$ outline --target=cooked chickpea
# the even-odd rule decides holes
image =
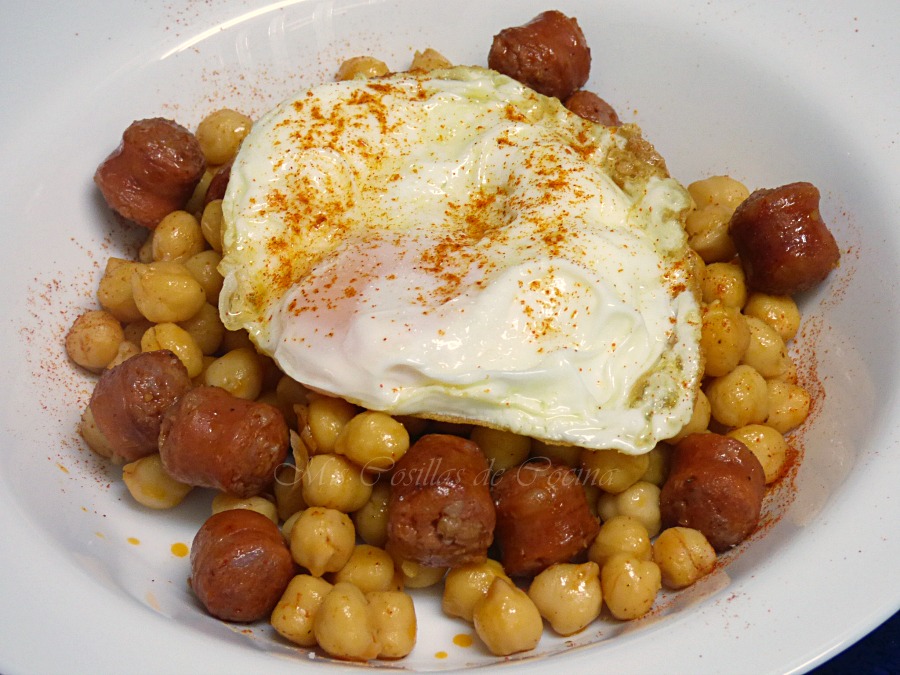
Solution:
[[[152,251],[152,234],[150,232],[138,251],[138,261],[141,263],[149,263],[153,262]]]
[[[740,265],[729,262],[717,262],[709,265],[705,268],[701,290],[703,302],[709,304],[718,301],[726,306],[741,309],[746,302],[748,294],[744,272]]]
[[[605,493],[600,496],[598,504],[598,512],[603,521],[618,515],[631,516],[643,524],[651,538],[657,535],[661,526],[660,501],[660,489],[657,485],[644,481],[638,481],[618,494]]]
[[[192,256],[184,261],[185,266],[204,291],[207,303],[217,306],[220,293],[224,280],[218,269],[218,265],[221,260],[221,255],[213,250],[206,250]]]
[[[316,615],[325,598],[333,588],[332,584],[320,578],[305,574],[299,574],[291,580],[273,611],[270,618],[270,622],[275,630],[285,638],[301,646],[312,647],[316,645],[314,626]]]
[[[648,452],[649,465],[645,473],[641,476],[640,481],[644,481],[658,486],[662,486],[666,480],[669,472],[670,461],[672,449],[669,444],[660,442]]]
[[[377,657],[380,649],[370,615],[367,601],[362,591],[350,583],[342,582],[334,586],[319,606],[314,623],[314,633],[317,644],[330,655],[341,659],[366,661]]]
[[[599,616],[602,606],[602,593],[599,576],[600,568],[594,561],[580,564],[563,563],[552,565],[537,575],[529,586],[528,594],[538,609],[542,617],[548,621],[554,631],[563,636],[568,636],[580,631]]]
[[[297,564],[308,569],[312,575],[319,577],[328,572],[335,572],[346,564],[353,552],[355,544],[355,534],[352,522],[347,514],[331,509],[314,506],[300,512],[291,529],[289,542],[292,555]]]
[[[193,338],[185,329],[174,323],[165,322],[151,327],[141,336],[141,351],[146,352],[166,349],[173,352],[187,369],[188,376],[192,378],[197,377],[203,370],[204,364],[202,351]]]
[[[441,54],[432,48],[427,48],[422,52],[417,50],[414,54],[410,68],[411,71],[429,71],[437,69],[448,68],[452,66],[451,62]]]
[[[786,344],[794,338],[799,329],[801,318],[800,313],[795,301],[790,296],[778,296],[755,292],[749,296],[743,311],[745,315],[759,318],[776,330]]]
[[[732,371],[740,362],[750,342],[750,332],[745,318],[737,308],[727,306],[718,301],[703,307],[700,346],[705,366],[705,375],[715,377],[725,375]]]
[[[222,208],[223,199],[218,199],[209,201],[203,209],[200,221],[201,231],[205,239],[213,251],[221,255],[223,248],[222,242],[224,223],[224,218]]]
[[[447,572],[447,568],[443,567],[431,567],[425,566],[417,562],[408,560],[395,560],[395,565],[404,588],[424,588],[436,585],[442,580]]]
[[[65,338],[65,348],[70,359],[77,364],[93,372],[100,372],[117,356],[119,346],[125,339],[123,328],[117,319],[105,310],[91,310],[80,315],[71,326]]]
[[[204,355],[212,355],[219,349],[224,335],[225,330],[215,306],[205,303],[195,315],[189,319],[178,324],[182,328],[191,336]]]
[[[587,481],[598,486],[606,492],[616,494],[623,491],[640,479],[649,466],[649,459],[646,454],[636,455],[630,455],[613,450],[597,450],[583,449],[580,456],[582,468],[585,472]]]
[[[364,592],[377,591],[399,590],[395,573],[395,567],[394,562],[390,555],[381,548],[365,544],[359,544],[354,548],[350,557],[343,567],[332,575],[332,583],[338,583],[344,581],[352,583]]]
[[[707,264],[730,260],[735,256],[736,250],[728,230],[732,211],[723,206],[715,205],[708,205],[690,212],[686,217],[685,226],[690,247],[698,253]]]
[[[756,317],[747,317],[746,321],[750,332],[750,341],[741,362],[751,366],[765,378],[772,378],[782,376],[789,366],[787,351],[784,342],[779,334],[772,327]]]
[[[804,422],[809,413],[811,402],[811,397],[808,391],[796,384],[770,379],[767,383],[768,415],[764,423],[784,434],[797,427]]]
[[[198,214],[202,211],[209,186],[217,170],[217,167],[207,166],[201,178],[183,209],[191,213]]]
[[[688,185],[687,189],[695,203],[699,207],[710,205],[724,206],[733,212],[739,204],[746,200],[749,195],[749,190],[744,184],[728,176],[720,175],[696,181]]]
[[[283,522],[280,529],[283,537],[288,545],[290,545],[291,533],[294,525],[303,512],[303,508],[290,516]]]
[[[123,480],[129,492],[138,503],[153,509],[170,509],[181,503],[191,490],[192,486],[180,482],[174,479],[166,472],[158,453],[154,453],[127,464],[123,466]]]
[[[217,359],[208,366],[204,373],[204,383],[211,386],[221,387],[240,399],[255,400],[259,395],[262,388],[262,368],[256,351],[247,347],[230,351]]]
[[[352,517],[357,532],[361,539],[368,544],[375,546],[383,547],[387,539],[388,509],[388,504],[390,497],[390,486],[388,482],[374,484],[371,494],[367,502],[360,508],[353,512]]]
[[[680,527],[672,527],[663,531],[655,541],[653,547],[653,557],[659,568],[663,585],[669,588],[676,589],[687,587],[712,571],[716,563],[716,552],[701,532],[692,528]]]
[[[293,408],[294,404],[299,403],[306,404],[309,391],[306,387],[286,375],[282,375],[276,385],[275,391],[278,405],[284,415],[289,427],[294,428],[298,428],[297,418]]]
[[[79,422],[78,431],[81,436],[91,450],[100,456],[109,459],[113,459],[115,454],[107,439],[99,429],[96,424],[91,408],[88,406],[83,413]]]
[[[415,646],[417,635],[417,621],[412,597],[401,591],[377,591],[366,593],[370,620],[374,627],[376,641],[379,645],[379,658],[395,659],[407,656]]]
[[[172,261],[159,261],[140,266],[134,270],[131,280],[133,293],[136,305],[144,317],[150,321],[158,323],[167,322],[175,323],[189,319],[197,313],[206,301],[206,295],[202,287],[183,264]]]
[[[324,396],[318,396],[308,402],[307,422],[314,445],[311,449],[314,453],[334,453],[337,438],[343,428],[359,411],[356,406],[342,399]]]
[[[145,319],[141,319],[127,324],[123,327],[125,340],[135,344],[140,345],[142,339],[145,332],[155,324]]]
[[[336,80],[341,81],[362,78],[369,78],[382,76],[388,74],[389,70],[386,64],[378,59],[370,56],[356,56],[348,59],[342,62],[336,75]]]
[[[469,622],[473,621],[473,610],[477,602],[486,596],[490,587],[495,579],[500,578],[512,583],[498,561],[488,558],[483,562],[466,564],[450,569],[446,575],[442,599],[442,609],[447,615],[461,618]]]
[[[152,233],[151,238],[151,254],[154,261],[183,261],[204,250],[206,243],[201,230],[200,224],[194,215],[185,211],[178,210],[170,213],[162,219]]]
[[[543,622],[540,612],[527,593],[500,576],[492,582],[485,596],[476,603],[473,609],[473,621],[476,633],[492,653],[498,656],[504,656],[533,649],[538,645],[543,629]]]
[[[477,444],[487,459],[492,472],[499,472],[517,466],[527,459],[531,450],[532,441],[528,437],[506,431],[477,426],[472,429],[469,439]]]
[[[367,471],[377,473],[390,470],[409,448],[410,444],[409,434],[401,423],[385,413],[366,410],[355,415],[342,427],[335,440],[335,452],[344,456]]]
[[[674,436],[668,441],[674,445],[690,434],[703,432],[708,429],[711,415],[711,407],[707,396],[702,390],[698,390],[691,418],[685,426]]]
[[[710,403],[712,417],[720,423],[729,427],[737,427],[764,422],[768,413],[768,399],[767,384],[764,378],[752,367],[742,364],[726,375],[716,378],[707,386],[706,393]]]
[[[614,555],[621,553],[627,553],[641,560],[651,559],[651,543],[649,534],[645,526],[636,518],[625,515],[615,515],[602,524],[597,536],[588,550],[588,559],[596,563],[602,567],[607,560]]]
[[[581,461],[582,449],[575,446],[568,446],[552,444],[537,440],[533,440],[530,455],[533,458],[544,459],[574,468],[579,466]]]
[[[208,164],[215,166],[224,164],[234,158],[244,138],[250,131],[252,124],[251,118],[244,114],[228,108],[222,108],[209,114],[199,123],[195,135],[205,158]]]
[[[650,610],[661,587],[661,574],[659,566],[651,560],[641,560],[630,554],[623,553],[611,556],[601,567],[601,585],[604,602],[614,617],[621,620],[636,619],[644,615]]]
[[[785,467],[788,446],[782,434],[772,427],[761,424],[751,424],[729,431],[726,435],[742,442],[750,449],[760,462],[765,472],[765,482],[769,484],[774,482],[781,477]]]
[[[139,346],[127,340],[123,340],[119,345],[116,355],[106,366],[107,369],[111,369],[119,365],[133,356],[134,356],[142,352]]]
[[[132,275],[142,263],[111,257],[107,262],[104,274],[99,283],[97,295],[100,306],[120,321],[127,324],[143,318],[143,316],[135,303],[131,282]]]
[[[271,520],[277,525],[278,521],[277,506],[271,501],[261,496],[254,496],[243,498],[230,495],[226,493],[219,493],[213,498],[212,505],[212,514],[235,509],[244,509],[257,512],[265,516]]]
[[[373,490],[371,480],[365,477],[360,468],[342,456],[335,454],[320,454],[312,456],[302,478],[302,493],[305,502],[311,506],[321,506],[349,513],[361,508],[369,499]]]
[[[278,518],[283,521],[307,507],[302,495],[302,470],[291,464],[283,464],[276,469],[275,480],[272,486],[272,490],[277,510]]]

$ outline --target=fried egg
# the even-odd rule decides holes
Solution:
[[[640,454],[677,433],[690,418],[701,369],[699,350],[700,316],[682,221],[691,201],[635,126],[609,128],[586,121],[508,77],[480,68],[462,68],[329,83],[301,92],[277,106],[255,124],[234,162],[224,203],[221,315],[227,329],[246,329],[260,351],[272,357],[286,374],[316,391],[343,398],[368,409],[486,425],[554,443]]]

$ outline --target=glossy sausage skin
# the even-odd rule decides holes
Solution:
[[[97,169],[94,179],[109,206],[123,217],[151,230],[169,213],[182,208],[190,198],[205,169],[205,161],[199,143],[192,133],[173,121],[161,118],[134,121],[124,132],[121,144]]]
[[[506,75],[545,95],[565,100],[586,83],[590,72],[591,58],[585,37],[576,20],[552,9],[539,15],[525,25],[505,29],[494,36],[488,59],[489,67]]]
[[[200,601],[211,615],[226,621],[251,622],[268,617],[274,608],[296,571],[290,552],[277,526],[268,518],[256,512],[244,509],[232,509],[215,514],[205,522],[194,538],[191,549],[191,586]]]
[[[589,510],[585,492],[576,473],[569,467],[542,460],[527,463],[505,471],[493,486],[493,495],[497,512],[497,537],[502,553],[502,562],[506,573],[515,576],[535,575],[553,564],[568,561],[588,547],[599,532],[599,523]]]
[[[212,201],[219,199],[223,199],[225,195],[230,177],[232,162],[226,164],[221,166],[215,173],[208,186],[204,199],[204,206]]]
[[[585,90],[580,90],[571,95],[565,102],[565,107],[581,117],[590,121],[607,126],[621,126],[620,118],[610,104],[592,92]]]
[[[129,462],[156,452],[163,415],[176,400],[190,389],[192,384],[185,367],[173,352],[166,350],[138,353],[117,366],[102,373],[93,392],[89,405],[97,427],[106,439],[113,453],[112,460]]]
[[[839,263],[840,253],[834,237],[822,219],[819,211],[820,193],[814,185],[806,182],[798,182],[775,188],[754,191],[735,211],[730,222],[730,233],[745,272],[748,285],[755,290],[777,295],[790,295],[813,288],[827,277]]]
[[[670,473],[661,491],[660,506],[663,527],[681,526],[693,528],[702,532],[717,551],[725,551],[741,542],[755,530],[758,524],[765,490],[765,477],[763,468],[754,454],[741,441],[713,433],[697,433],[688,436],[676,445],[672,453]]]
[[[432,567],[452,567],[485,560],[494,533],[495,514],[489,486],[490,472],[486,459],[476,444],[462,437],[440,434],[430,434],[419,439],[398,462],[391,476],[391,493],[388,508],[387,548],[398,557]]]
[[[241,399],[218,387],[200,386],[185,394],[164,416],[159,437],[159,452],[166,471],[175,479],[190,485],[215,488],[239,497],[247,497],[259,494],[273,481],[277,467],[285,461],[289,440],[289,432],[281,411],[269,404]]]

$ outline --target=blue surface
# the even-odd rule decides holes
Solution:
[[[813,671],[811,675],[900,675],[900,611],[880,627],[854,645]]]

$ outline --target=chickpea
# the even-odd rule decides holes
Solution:
[[[561,635],[566,636],[579,632],[599,616],[602,606],[602,592],[599,578],[600,568],[594,561],[580,564],[563,563],[552,565],[537,575],[529,587],[528,594],[538,609],[542,617],[548,621],[555,632]]]
[[[191,336],[204,355],[212,355],[218,350],[223,338],[225,330],[216,307],[206,302],[197,313],[191,318],[178,324],[182,328]]]
[[[151,254],[154,261],[183,261],[204,250],[206,244],[198,220],[190,213],[181,210],[171,212],[161,220],[151,235]]]
[[[363,79],[382,76],[388,74],[389,70],[386,64],[382,61],[370,56],[357,56],[344,61],[340,66],[336,76],[336,80],[342,81],[361,78]]]
[[[293,558],[297,564],[308,569],[313,576],[321,576],[327,572],[335,572],[346,564],[353,552],[355,543],[355,534],[352,522],[347,515],[336,510],[319,507],[311,507],[299,513],[290,533],[290,547]]]
[[[65,348],[70,359],[80,366],[94,372],[102,371],[117,355],[119,346],[125,339],[123,328],[117,319],[111,314],[103,310],[93,310],[84,313],[77,318],[67,333],[65,340]]]
[[[728,176],[720,175],[696,181],[688,185],[687,189],[698,208],[708,205],[714,205],[726,207],[729,211],[733,212],[739,204],[746,200],[749,195],[749,189],[740,182]]]
[[[375,546],[383,547],[387,540],[388,504],[390,497],[390,486],[388,482],[374,484],[369,500],[360,508],[353,512],[352,517],[357,532],[361,539],[368,544]]]
[[[123,323],[129,323],[144,318],[135,303],[131,283],[131,278],[136,269],[141,265],[137,262],[111,257],[107,262],[104,274],[99,283],[97,295],[100,306]]]
[[[646,454],[636,455],[629,455],[613,450],[597,450],[583,449],[581,453],[581,465],[585,472],[588,482],[598,486],[606,492],[616,494],[623,491],[636,482],[646,471],[649,466],[649,459]]]
[[[101,457],[114,460],[116,455],[106,438],[97,426],[90,406],[88,406],[83,413],[78,426],[78,432],[91,450]]]
[[[141,343],[144,333],[155,325],[145,319],[142,319],[126,324],[123,328],[125,340],[138,345]]]
[[[733,307],[739,310],[743,307],[747,299],[748,294],[744,272],[740,265],[729,262],[715,262],[706,267],[701,287],[702,299],[704,303],[710,304],[717,301],[728,307]]]
[[[788,296],[777,296],[754,292],[749,297],[743,311],[745,315],[755,317],[760,319],[775,329],[785,343],[794,338],[799,329],[801,318],[799,310],[794,300]]]
[[[659,533],[661,525],[660,502],[660,489],[657,485],[643,481],[639,481],[617,494],[602,494],[599,499],[598,510],[601,519],[606,520],[618,515],[631,516],[643,524],[651,538]]]
[[[243,140],[251,129],[252,121],[248,116],[231,109],[225,108],[215,111],[206,116],[199,124],[195,135],[205,158],[208,163],[213,166],[225,164],[234,158]]]
[[[767,383],[768,415],[764,423],[783,434],[797,427],[804,422],[809,413],[811,402],[811,397],[808,391],[796,384],[770,379]]]
[[[488,558],[483,562],[466,564],[450,569],[445,579],[442,601],[442,610],[450,616],[459,617],[469,622],[473,621],[473,610],[477,602],[486,596],[491,585],[495,579],[500,578],[512,583],[504,571],[501,564],[495,560]]]
[[[332,575],[332,583],[338,583],[344,581],[352,583],[364,592],[379,591],[399,590],[394,562],[390,555],[382,549],[366,544],[359,544],[354,548],[350,557],[343,567]]]
[[[107,365],[105,369],[111,369],[119,365],[133,356],[134,356],[142,352],[139,346],[127,340],[123,340],[119,345],[116,355]]]
[[[270,622],[277,632],[287,639],[301,646],[312,647],[316,645],[314,626],[317,613],[325,598],[333,588],[332,584],[320,578],[305,574],[299,574],[291,580],[273,611],[270,618]]]
[[[588,559],[596,563],[602,567],[607,560],[614,555],[621,553],[627,553],[641,560],[651,559],[651,543],[649,534],[645,526],[634,517],[625,515],[615,515],[602,524],[597,536],[588,551]]]
[[[750,341],[741,362],[751,366],[765,378],[771,378],[778,377],[785,373],[789,365],[787,352],[784,342],[779,334],[772,327],[756,317],[747,317],[746,321],[750,332]]]
[[[431,48],[426,48],[423,52],[415,51],[410,68],[411,71],[429,71],[439,69],[448,68],[452,66],[451,62],[437,51]]]
[[[224,222],[222,207],[223,199],[216,199],[209,202],[203,209],[200,222],[202,234],[212,250],[221,255],[223,248],[222,241]]]
[[[406,560],[395,560],[395,566],[399,573],[404,588],[426,588],[438,584],[444,577],[447,572],[447,568],[443,567],[428,567],[414,561]]]
[[[294,428],[298,428],[297,418],[293,408],[294,404],[299,403],[306,404],[309,391],[301,384],[286,375],[282,375],[276,385],[275,394],[276,392],[277,405],[284,415],[289,427]]]
[[[276,469],[275,480],[272,486],[278,517],[282,521],[287,519],[295,513],[306,508],[306,504],[302,496],[302,470],[291,464],[283,464]]]
[[[579,466],[581,462],[582,449],[575,446],[568,446],[552,444],[537,440],[533,440],[530,455],[533,458],[544,459],[574,468]]]
[[[316,453],[334,453],[337,437],[344,426],[359,412],[356,406],[342,399],[323,396],[319,396],[309,401],[307,422],[314,445],[311,449]]]
[[[210,364],[204,374],[204,384],[221,387],[239,398],[254,400],[259,396],[262,388],[262,367],[256,351],[247,347],[230,351]]]
[[[191,335],[183,328],[173,323],[159,323],[146,331],[141,338],[141,351],[145,352],[166,349],[172,351],[179,359],[187,370],[189,377],[196,378],[203,370],[203,353]]]
[[[221,255],[213,250],[205,250],[194,255],[182,262],[196,281],[200,284],[204,291],[207,303],[217,306],[220,292],[224,282],[224,278],[218,270],[218,265],[221,260]]]
[[[350,583],[342,582],[335,585],[323,600],[318,609],[314,623],[314,633],[317,644],[330,655],[341,659],[366,661],[375,658],[380,650],[366,598],[362,591]]]
[[[685,426],[674,436],[668,441],[672,444],[676,444],[684,438],[693,433],[699,433],[707,430],[710,421],[711,413],[710,403],[707,396],[702,390],[698,390],[691,418]]]
[[[710,402],[712,417],[725,426],[737,427],[764,422],[768,413],[768,395],[766,380],[749,365],[739,365],[729,374],[716,378],[708,385],[706,392]]]
[[[661,442],[648,452],[649,465],[645,473],[641,476],[640,481],[644,481],[661,487],[665,482],[668,476],[672,449],[669,444]]]
[[[265,516],[271,520],[277,525],[278,521],[278,517],[276,505],[271,501],[261,496],[254,496],[243,498],[230,495],[226,493],[219,493],[213,498],[212,505],[212,514],[234,509],[244,509],[257,512]]]
[[[158,261],[136,268],[131,278],[132,290],[135,302],[142,315],[150,321],[158,323],[167,322],[175,323],[189,319],[197,313],[206,301],[206,295],[202,287],[183,264],[172,261]]]
[[[690,212],[686,217],[685,226],[690,247],[698,253],[707,264],[730,260],[735,256],[736,250],[728,230],[732,211],[726,207],[717,205],[709,205]]]
[[[290,545],[291,533],[294,525],[304,511],[301,509],[290,516],[282,523],[281,530],[282,535],[288,545]]]
[[[186,211],[193,214],[198,214],[202,211],[209,186],[217,170],[216,167],[207,166],[202,177],[196,186],[184,209]]]
[[[624,553],[611,556],[601,567],[601,587],[604,600],[613,617],[622,620],[629,620],[641,617],[652,608],[657,594],[661,587],[661,574],[659,566],[651,560],[641,560],[629,554]]]
[[[750,449],[760,462],[764,470],[766,484],[771,484],[781,477],[785,468],[788,445],[782,434],[772,427],[760,424],[752,424],[729,431],[726,435],[742,442]]]
[[[543,628],[542,617],[536,605],[526,593],[502,577],[497,577],[492,582],[485,596],[476,603],[473,609],[473,621],[476,633],[492,653],[498,656],[504,656],[523,651],[534,649],[540,640]]]
[[[374,627],[376,641],[379,645],[378,657],[393,659],[405,657],[411,652],[416,642],[417,632],[417,621],[413,601],[409,595],[401,591],[377,591],[366,593],[370,621]]]
[[[726,306],[719,302],[715,302],[703,308],[700,346],[705,365],[705,375],[715,377],[728,374],[739,364],[750,342],[750,332],[745,318],[737,308]]]
[[[153,509],[167,509],[175,507],[182,502],[192,489],[192,486],[180,482],[174,479],[165,471],[158,453],[154,453],[127,464],[123,466],[123,480],[129,492],[138,503]]]
[[[371,497],[372,489],[372,481],[364,476],[360,468],[342,456],[335,454],[321,454],[312,456],[302,478],[302,492],[304,501],[311,506],[320,506],[350,513],[362,508]]]
[[[477,426],[472,429],[469,439],[477,444],[487,459],[492,472],[499,472],[517,466],[527,459],[531,450],[532,441],[528,437],[506,431]]]
[[[716,555],[715,551],[704,535],[696,529],[681,527],[672,527],[663,531],[653,544],[653,558],[659,567],[663,584],[668,588],[677,589],[687,587],[712,571],[716,563]]]
[[[344,456],[367,471],[377,473],[390,470],[409,448],[410,444],[409,434],[401,423],[385,413],[367,410],[357,414],[348,421],[339,432],[335,441],[335,452]]]

